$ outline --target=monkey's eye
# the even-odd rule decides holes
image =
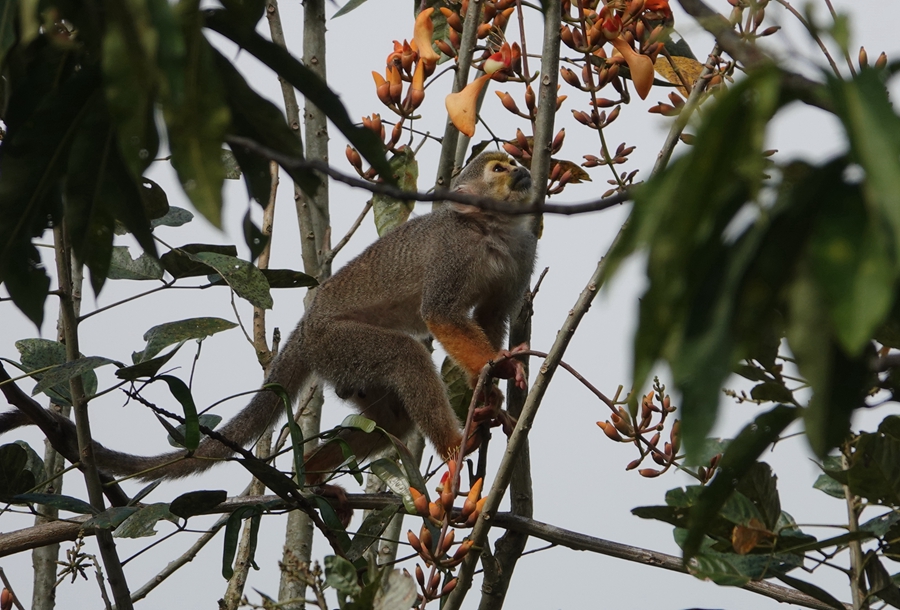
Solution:
[[[501,173],[507,171],[506,167],[500,164],[494,165],[492,172],[493,171],[494,172]]]

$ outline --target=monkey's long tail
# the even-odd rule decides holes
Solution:
[[[221,459],[232,456],[234,452],[230,447],[210,437],[205,437],[191,457],[186,457],[186,451],[174,451],[152,456],[140,456],[113,450],[94,442],[94,457],[98,468],[105,473],[122,476],[137,475],[140,480],[176,479],[202,472],[216,465]],[[264,390],[257,393],[246,407],[216,431],[236,444],[245,447],[254,442],[285,413],[284,405],[279,395],[272,391]],[[310,373],[309,368],[292,353],[285,357],[276,357],[266,383],[279,383],[293,401]],[[13,411],[0,414],[0,431],[4,432],[33,423],[30,418],[20,411]],[[77,440],[74,422],[48,410],[60,428],[66,444],[77,449]]]

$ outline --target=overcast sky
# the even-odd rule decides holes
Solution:
[[[594,422],[608,417],[608,409],[565,373],[556,374],[530,436],[536,519],[586,534],[678,555],[668,524],[640,520],[629,513],[634,506],[664,503],[664,491],[693,481],[675,472],[651,481],[623,469],[634,458],[633,447],[610,442]],[[662,608],[712,607],[776,609],[777,603],[742,590],[722,588],[686,576],[559,547],[529,555],[519,562],[507,603],[508,608]],[[545,351],[629,211],[626,207],[572,218],[546,217],[537,269],[551,268],[535,304],[533,348]],[[407,3],[372,0],[350,14],[328,22],[328,78],[355,119],[372,112],[390,113],[378,103],[370,71],[381,71],[392,40],[411,37],[413,19]],[[640,260],[632,260],[597,298],[564,358],[607,395],[629,384],[630,340],[643,283]],[[132,352],[143,348],[142,334],[153,325],[192,317],[213,316],[236,320],[227,289],[168,291],[129,303],[86,321],[81,328],[81,352],[128,362]],[[199,407],[258,386],[261,376],[252,348],[237,329],[206,339],[194,376],[193,395]],[[818,473],[802,437],[782,443],[767,458],[778,475],[783,508],[802,524],[846,523],[845,505],[810,488]],[[90,404],[94,438],[115,449],[149,454],[167,450],[166,433],[146,410],[114,392]],[[839,124],[826,113],[797,105],[781,112],[767,135],[778,160],[823,160],[845,147]],[[212,608],[223,593],[221,536],[140,604],[144,607]],[[666,96],[654,89],[645,103],[637,99],[606,134],[614,148],[621,141],[638,146],[626,168],[647,177],[671,120],[645,111]],[[894,0],[835,1],[837,7],[852,14],[852,49],[864,43],[872,60],[882,51],[899,59]],[[237,244],[241,256],[247,257],[239,223],[249,204],[242,182],[226,183],[225,232],[220,232],[199,217],[183,228],[158,228],[158,235],[171,246],[196,242]],[[253,588],[277,598],[284,518],[265,517],[256,561],[262,570],[251,573],[246,592],[257,602]],[[290,182],[283,176],[277,207],[271,267],[302,269]],[[771,4],[766,18],[786,27],[782,45],[773,49],[780,57],[791,57],[792,67],[812,75],[826,62],[784,9]],[[238,465],[226,465],[191,480],[164,484],[146,500],[164,502],[192,489],[226,489],[231,496],[242,491],[249,477]],[[35,335],[54,339],[55,302],[50,297],[41,334],[8,302],[0,303],[0,356],[18,360],[14,341]],[[138,588],[193,543],[196,535],[185,532],[126,564],[130,588]],[[557,120],[569,133],[561,157],[578,162],[584,154],[598,154],[596,136],[574,123],[569,109],[586,109],[586,100],[564,86],[562,92],[570,96]],[[333,242],[341,238],[367,199],[366,193],[335,186],[332,191]],[[301,315],[304,290],[276,290],[267,326],[280,328],[285,338]],[[96,298],[86,285],[83,313],[113,303],[151,286],[134,282],[110,281]],[[245,52],[236,59],[254,87],[281,106],[278,80]],[[101,607],[94,579],[60,586],[60,608]],[[440,135],[443,128],[443,98],[451,79],[447,77],[428,91],[422,112],[428,119],[416,126]],[[21,599],[31,601],[30,555],[24,553],[0,561]],[[498,136],[510,138],[524,122],[503,111],[493,93],[488,94],[485,113]],[[289,48],[300,55],[302,10],[298,1],[282,1],[281,9]],[[676,26],[699,58],[705,57],[713,41],[676,8]],[[754,405],[729,405],[714,434],[730,437],[757,412]],[[147,174],[165,188],[172,205],[189,207],[167,162],[155,163]],[[606,188],[607,174],[592,169],[593,182],[568,188],[559,203],[597,198]],[[420,190],[428,188],[435,175],[438,146],[431,142],[420,151]],[[820,570],[809,578],[844,600],[850,599],[845,576]],[[336,260],[335,269],[376,238],[370,218]],[[323,425],[336,426],[351,411],[329,394]],[[194,354],[190,343],[171,361],[180,377],[188,378]],[[332,163],[346,171],[343,139],[332,129]],[[0,516],[0,530],[9,531],[32,524],[30,516]],[[147,545],[151,539],[118,540],[123,560]],[[41,435],[29,430],[5,437],[4,443],[23,437],[42,454]],[[85,497],[79,475],[66,478],[64,493]],[[530,52],[539,53],[540,23],[533,18],[529,31]],[[496,432],[489,459],[493,468],[500,462],[503,437]],[[238,398],[216,410],[226,418],[244,404]],[[147,395],[161,405],[172,405],[170,396],[150,388]],[[101,389],[115,382],[110,366],[99,371]],[[238,300],[238,310],[245,325],[251,321],[252,307]],[[511,92],[521,105],[521,86],[500,84],[496,89]],[[464,607],[477,608],[478,580]],[[888,414],[884,408],[869,421],[856,423],[864,429]],[[833,531],[802,526],[815,536],[833,535]],[[330,550],[320,542],[313,555],[320,560]],[[814,2],[822,24],[827,12],[823,2]],[[213,521],[194,518],[190,527],[198,529]],[[721,13],[730,9],[725,0],[711,2]],[[126,482],[125,490],[132,494],[141,486]],[[489,137],[481,126],[473,141]],[[416,214],[428,213],[428,204],[419,204]],[[531,540],[529,549],[544,547],[544,542]],[[87,552],[98,552],[90,539]],[[172,531],[165,522],[157,530]]]

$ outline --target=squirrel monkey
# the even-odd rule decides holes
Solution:
[[[451,358],[467,372],[473,386],[484,364],[509,353],[502,350],[509,318],[520,303],[533,270],[536,246],[529,215],[510,216],[449,202],[439,209],[405,223],[383,236],[319,287],[311,305],[275,359],[266,382],[280,384],[294,400],[308,377],[314,373],[334,387],[338,396],[354,403],[359,412],[401,439],[416,426],[443,457],[466,442],[432,358],[420,340],[430,334],[439,341]],[[180,460],[183,450],[145,458],[113,451],[95,443],[95,460],[101,471],[126,476],[149,470],[139,478],[147,480],[183,477],[206,470],[234,452],[213,438],[204,438],[191,458]],[[529,201],[531,180],[529,172],[498,151],[479,154],[455,179],[452,190],[525,204]],[[243,446],[253,442],[285,413],[278,394],[261,390],[245,408],[216,432]],[[320,477],[344,461],[339,445],[331,442],[306,453],[309,483],[320,483]],[[340,434],[359,457],[380,449],[388,443],[384,435],[344,429]],[[509,358],[495,366],[494,374],[525,386],[522,364]],[[9,412],[0,421],[0,430],[8,430],[27,423]]]

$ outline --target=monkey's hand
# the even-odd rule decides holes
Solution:
[[[339,485],[329,484],[321,484],[317,490],[317,494],[330,500],[335,512],[343,527],[346,528],[349,524],[353,514],[353,510],[349,505],[345,489]]]
[[[484,398],[483,405],[476,408],[473,414],[473,423],[490,427],[502,426],[504,434],[509,438],[516,424],[516,419],[507,412],[501,408],[503,396],[499,389],[495,386],[491,385],[488,393]]]
[[[492,362],[497,362],[492,365],[491,373],[493,376],[505,379],[514,379],[517,387],[523,390],[527,390],[527,382],[523,363],[514,357],[529,350],[528,343],[523,343],[509,350],[501,350]]]

